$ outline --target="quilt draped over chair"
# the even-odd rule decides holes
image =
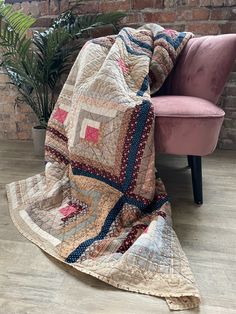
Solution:
[[[91,275],[118,288],[165,298],[170,308],[175,310],[192,308],[199,305],[199,293],[187,260],[171,224],[171,209],[165,189],[160,179],[155,174],[154,125],[154,113],[150,98],[150,94],[158,90],[172,69],[179,54],[193,34],[166,29],[154,24],[148,24],[138,29],[124,28],[115,36],[109,36],[91,40],[85,44],[76,60],[60,95],[48,125],[45,150],[46,165],[45,172],[7,186],[11,217],[21,233],[49,254],[83,272]]]

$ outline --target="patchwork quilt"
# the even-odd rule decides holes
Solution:
[[[192,34],[163,28],[155,24],[148,24],[138,29],[124,28],[115,36],[108,36],[88,41],[79,54],[60,95],[48,125],[45,149],[45,172],[21,181],[6,185],[11,215],[13,221],[21,233],[49,254],[79,270],[118,288],[165,298],[170,308],[174,310],[188,309],[199,306],[199,293],[187,260],[171,224],[171,209],[165,189],[161,180],[156,177],[155,166],[154,133],[154,115],[150,94],[158,90],[172,69],[179,54]]]

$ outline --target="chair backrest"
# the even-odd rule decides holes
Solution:
[[[165,94],[174,95],[192,96],[206,99],[216,104],[222,92],[227,79],[236,58],[236,34],[225,34],[227,35],[207,36],[190,39],[180,56],[174,69],[165,84]]]

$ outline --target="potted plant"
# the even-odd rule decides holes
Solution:
[[[93,29],[102,25],[108,24],[112,24],[115,33],[117,22],[126,15],[120,12],[91,15],[82,15],[76,16],[70,11],[63,13],[56,18],[50,28],[42,32],[34,31],[31,37],[27,37],[27,31],[32,27],[35,22],[34,18],[26,15],[22,12],[14,10],[10,4],[6,5],[3,0],[0,0],[0,44],[2,53],[1,58],[1,65],[10,79],[11,83],[15,85],[19,93],[15,103],[22,102],[30,106],[35,113],[38,119],[39,124],[33,127],[33,136],[35,151],[36,155],[42,155],[44,151],[44,143],[47,124],[56,102],[62,76],[68,73],[71,66],[74,60],[86,38],[91,38]]]

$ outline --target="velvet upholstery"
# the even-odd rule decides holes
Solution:
[[[223,121],[224,113],[216,104],[223,89],[236,57],[236,34],[226,34],[228,35],[207,36],[190,39],[183,51],[174,69],[157,96],[153,97],[152,101],[156,115],[155,138],[156,152],[174,154],[203,156],[211,153],[216,147],[221,126]]]
[[[226,34],[228,35],[208,36],[190,39],[182,53],[172,74],[170,86],[169,94],[174,95],[194,96],[206,99],[216,104],[222,92],[228,76],[232,68],[236,55],[236,34]]]
[[[209,101],[199,98],[188,96],[160,96],[151,99],[154,107],[154,111],[156,115],[155,132],[155,145],[157,152],[184,155],[196,155],[203,156],[211,153],[215,148],[218,138],[224,115],[224,111]]]

